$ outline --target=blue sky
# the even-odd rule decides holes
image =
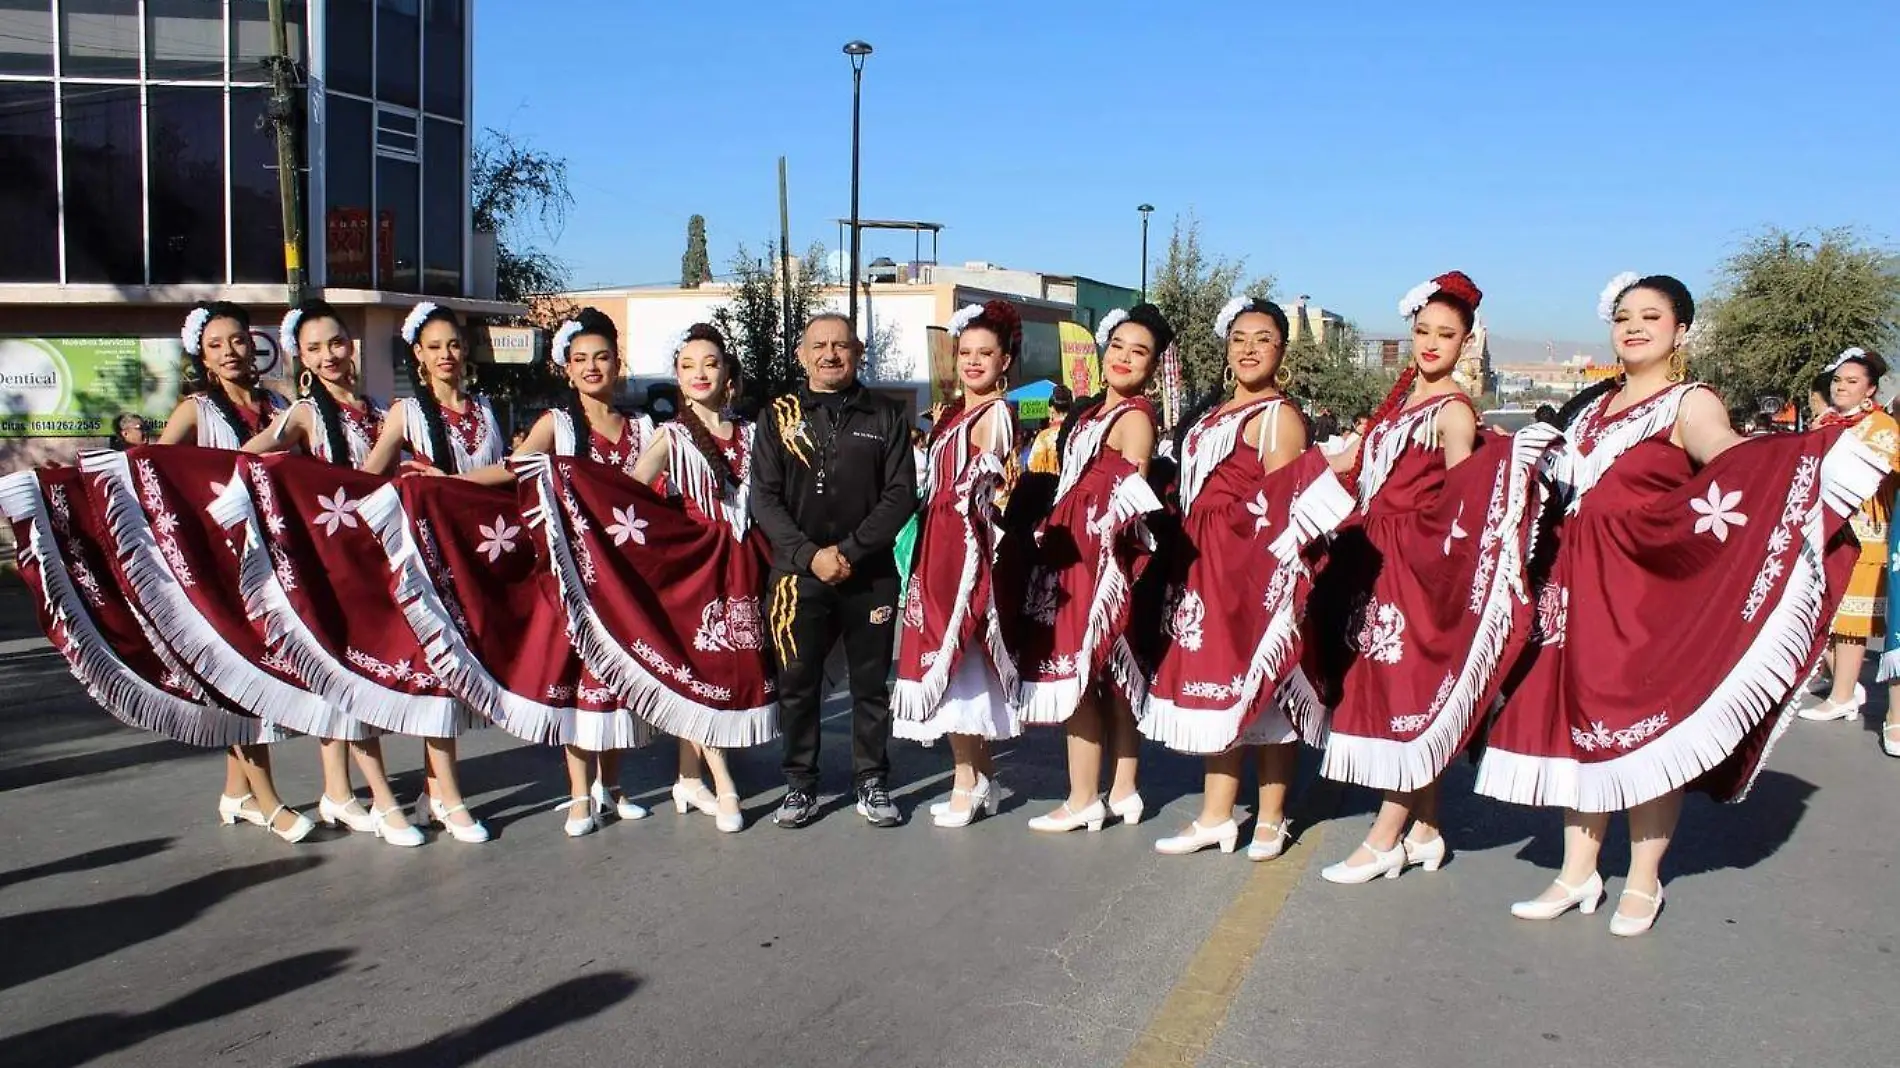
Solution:
[[[1150,248],[1163,248],[1176,214],[1198,214],[1206,246],[1376,331],[1393,330],[1396,299],[1415,283],[1450,267],[1468,271],[1486,292],[1484,311],[1498,336],[1598,341],[1594,304],[1603,281],[1620,270],[1674,272],[1703,294],[1723,254],[1760,227],[1855,226],[1885,244],[1900,234],[1900,2],[1675,2],[1640,5],[1554,3],[968,2],[953,5],[622,0],[481,0],[476,17],[476,119],[569,159],[576,209],[554,246],[580,285],[675,282],[689,214],[705,214],[716,271],[741,241],[756,246],[777,233],[776,157],[789,156],[793,245],[836,241],[849,190],[850,69],[839,47],[854,36],[874,44],[864,81],[863,217],[941,221],[943,262],[984,261],[1135,285],[1140,265],[1137,203],[1156,204]],[[909,257],[909,236],[866,234],[866,256]]]

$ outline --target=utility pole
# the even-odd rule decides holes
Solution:
[[[794,357],[796,350],[796,333],[800,324],[793,323],[792,287],[793,283],[789,250],[788,182],[786,157],[780,155],[778,162],[779,211],[781,228],[780,255],[780,272],[782,280],[782,305],[783,309],[784,353],[789,358]]]
[[[276,144],[278,179],[281,207],[288,306],[294,307],[303,301],[305,294],[305,273],[302,254],[304,238],[299,186],[298,139],[294,91],[295,65],[289,55],[286,21],[283,0],[269,0],[268,6],[272,37],[272,53],[269,63],[272,87],[267,114]]]

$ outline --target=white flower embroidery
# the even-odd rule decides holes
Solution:
[[[631,506],[624,508],[613,508],[612,513],[615,522],[607,527],[606,533],[612,537],[615,547],[630,541],[640,545],[646,545],[645,529],[648,525],[647,521],[637,518]]]
[[[1038,566],[1032,572],[1021,610],[1023,616],[1042,626],[1053,626],[1061,598],[1058,572]]]
[[[359,525],[355,513],[360,502],[348,500],[343,489],[339,487],[332,496],[319,495],[317,500],[321,510],[315,522],[325,527],[326,536],[333,536],[339,527],[353,529]]]
[[[1540,589],[1537,599],[1537,617],[1534,623],[1533,639],[1543,646],[1559,646],[1564,644],[1567,626],[1568,598],[1568,588],[1555,585],[1545,585]]]
[[[1734,510],[1739,506],[1742,496],[1740,490],[1723,494],[1718,484],[1712,482],[1706,497],[1690,500],[1690,508],[1699,515],[1694,527],[1695,534],[1712,532],[1721,543],[1726,541],[1730,527],[1740,527],[1746,524],[1746,515]]]
[[[1248,512],[1255,517],[1254,532],[1257,534],[1271,525],[1268,516],[1268,504],[1263,491],[1258,491],[1254,500],[1246,505]]]
[[[1462,527],[1460,522],[1464,508],[1461,502],[1458,514],[1454,517],[1447,535],[1443,543],[1443,555],[1449,556],[1454,540],[1462,540],[1468,538],[1468,532]]]
[[[483,539],[477,546],[477,551],[483,553],[491,564],[497,561],[503,553],[512,552],[516,546],[515,538],[522,532],[520,526],[510,524],[504,516],[498,515],[495,520],[493,526],[478,524],[478,530]]]
[[[1375,603],[1369,607],[1358,635],[1358,647],[1363,654],[1375,662],[1391,665],[1399,663],[1403,657],[1403,636],[1407,622],[1397,604]]]
[[[1198,593],[1190,589],[1180,590],[1168,622],[1168,631],[1182,647],[1190,651],[1199,651],[1204,641],[1203,624],[1205,613],[1204,601]]]

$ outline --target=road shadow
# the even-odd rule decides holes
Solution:
[[[96,960],[183,928],[222,901],[248,889],[305,872],[324,862],[316,856],[299,856],[210,873],[161,890],[86,904],[0,917],[0,945],[7,949],[0,957],[0,991]]]
[[[0,889],[49,876],[109,867],[159,853],[170,847],[177,839],[165,837],[125,843],[77,854],[47,863],[0,872]],[[1,1058],[0,1063],[10,1063]]]
[[[37,1068],[75,1068],[102,1057],[128,1049],[160,1035],[243,1012],[283,996],[300,993],[343,972],[354,951],[337,949],[295,955],[216,980],[148,1011],[136,1013],[111,1012],[88,1015],[0,1039],[0,1065],[33,1065]]]
[[[406,1049],[382,1053],[342,1055],[302,1063],[301,1068],[452,1068],[473,1063],[500,1051],[596,1015],[631,997],[641,982],[628,972],[606,971],[564,981],[526,999],[482,1022],[455,1030]]]
[[[57,782],[202,754],[206,750],[167,740],[157,740],[82,753],[0,769],[0,792]]]

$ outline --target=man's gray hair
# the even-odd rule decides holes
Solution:
[[[855,332],[851,328],[851,320],[846,314],[834,311],[824,311],[809,317],[799,335],[799,344],[802,349],[810,329],[815,325],[822,322],[831,321],[843,324],[855,345],[861,351],[863,347],[861,340],[857,338]]]

